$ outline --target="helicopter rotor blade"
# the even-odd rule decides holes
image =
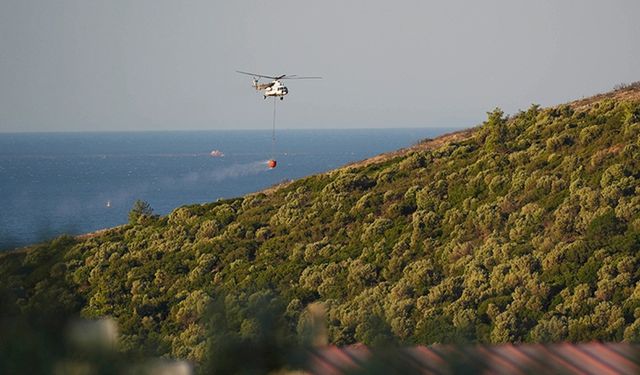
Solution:
[[[235,71],[238,73],[247,75],[252,76],[255,78],[256,77],[266,78],[271,79],[277,79],[277,77],[262,75],[248,72],[240,71]]]
[[[285,74],[277,76],[270,76],[253,73],[242,71],[235,71],[238,73],[247,75],[251,76],[255,79],[257,77],[270,79],[274,80],[291,79],[322,79],[322,77],[312,76],[307,76],[287,75]]]
[[[286,76],[279,79],[322,79],[322,77],[314,76],[301,76],[301,77],[294,75],[290,75],[292,76]]]

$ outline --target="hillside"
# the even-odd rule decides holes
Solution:
[[[245,197],[207,204],[181,207],[164,217],[134,214],[130,224],[86,237],[64,237],[22,251],[0,255],[0,292],[5,316],[25,314],[80,314],[85,317],[111,316],[119,322],[124,350],[203,361],[219,340],[241,340],[261,336],[261,318],[269,311],[288,335],[296,335],[306,317],[305,306],[320,300],[327,308],[329,342],[341,345],[359,342],[374,345],[383,343],[428,344],[439,342],[473,342],[640,341],[640,87],[629,87],[610,93],[546,109],[535,106],[508,118],[496,108],[478,128],[448,135],[323,174],[312,176]]]

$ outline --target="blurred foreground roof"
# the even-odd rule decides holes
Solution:
[[[469,346],[436,345],[427,347],[421,346],[386,350],[369,348],[363,345],[357,345],[341,348],[333,346],[320,348],[311,352],[310,372],[314,374],[385,374],[392,373],[441,374],[475,373],[498,374],[540,374],[544,373],[579,374],[640,374],[640,345],[623,343],[606,343],[592,342],[579,344],[564,343],[544,345],[540,344],[507,344],[491,346],[483,345]]]

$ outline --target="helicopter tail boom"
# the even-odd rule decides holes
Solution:
[[[258,91],[266,90],[274,85],[274,82],[266,83],[259,83],[258,80],[254,80],[252,86]]]

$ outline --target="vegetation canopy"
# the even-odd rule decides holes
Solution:
[[[547,109],[535,105],[508,118],[498,108],[476,129],[421,143],[412,148],[319,175],[304,178],[259,194],[202,205],[183,206],[164,217],[153,216],[148,205],[135,204],[128,224],[91,237],[75,238],[66,236],[24,250],[3,254],[0,259],[0,290],[4,316],[53,312],[91,317],[111,316],[118,322],[123,350],[206,362],[208,353],[223,352],[224,342],[242,345],[250,339],[265,340],[263,315],[277,310],[277,337],[296,337],[304,331],[306,305],[322,301],[326,307],[328,342],[336,344],[398,344],[538,342],[606,340],[640,342],[640,89],[630,86],[605,95]],[[207,313],[212,305],[218,306],[214,315]]]

